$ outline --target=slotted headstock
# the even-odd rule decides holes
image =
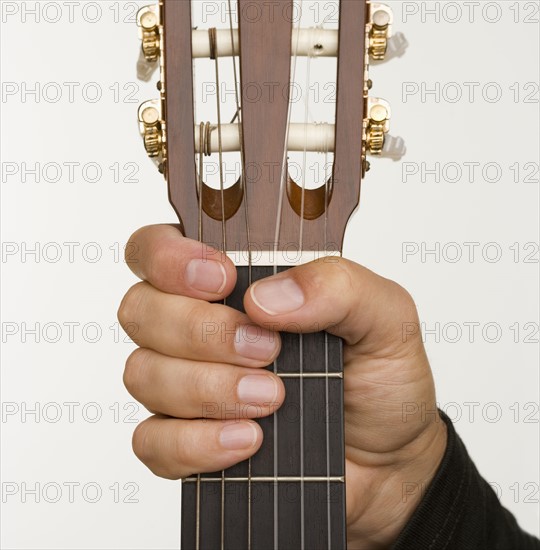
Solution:
[[[161,0],[158,5],[142,8],[138,17],[142,47],[141,74],[148,78],[154,67],[160,66],[160,99],[144,103],[139,110],[139,123],[148,154],[155,160],[168,182],[170,200],[181,222],[185,235],[226,251],[255,253],[277,251],[340,253],[348,220],[359,203],[361,181],[369,169],[368,154],[398,158],[403,152],[402,140],[387,137],[391,112],[387,102],[370,96],[369,62],[384,60],[392,33],[392,12],[387,6],[362,0],[336,0],[339,11],[335,26],[301,27],[301,2],[290,0],[231,0],[223,3],[229,13],[221,28],[194,28],[192,1]],[[317,102],[306,100],[304,121],[293,121],[291,112],[297,101],[294,96],[298,58],[333,58],[337,60],[334,81],[333,107],[334,119],[331,123],[310,122],[308,114],[317,117]],[[214,65],[217,120],[197,122],[195,104],[194,59],[210,59]],[[220,76],[225,61],[233,64],[236,109],[232,120],[222,112],[223,98]],[[322,182],[313,185],[305,158],[309,151],[316,151],[324,158],[333,157]],[[234,181],[224,182],[224,155],[236,150],[240,155],[240,168]],[[209,185],[205,179],[205,162],[212,158],[219,171],[219,185]],[[295,151],[304,154],[301,178],[290,170],[290,154]]]

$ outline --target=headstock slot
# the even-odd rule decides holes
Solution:
[[[250,223],[250,240],[271,250],[275,247],[274,238],[282,203],[282,179],[286,176],[287,126],[289,119],[289,98],[291,75],[292,37],[293,24],[291,16],[288,22],[285,13],[293,14],[293,0],[276,0],[273,18],[250,17],[251,0],[238,0],[240,19],[239,24],[242,107],[243,144],[248,213],[257,223]]]

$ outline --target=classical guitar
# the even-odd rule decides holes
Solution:
[[[148,81],[157,68],[159,98],[140,105],[138,119],[146,150],[166,179],[171,203],[178,216],[183,234],[230,255],[238,267],[238,284],[226,304],[242,310],[242,296],[252,282],[309,260],[328,261],[341,253],[346,224],[359,202],[361,180],[369,169],[368,154],[398,158],[403,152],[402,140],[388,136],[391,109],[386,101],[370,96],[369,62],[383,60],[386,54],[399,55],[404,41],[392,34],[393,14],[387,6],[362,0],[224,0],[220,2],[163,0],[138,12],[138,24],[142,46],[138,74]],[[274,415],[259,420],[265,436],[263,446],[252,458],[224,471],[195,475],[182,481],[181,539],[184,550],[198,549],[342,549],[346,547],[345,478],[342,343],[319,326],[317,333],[284,334],[281,354],[269,368],[284,380],[287,394],[285,403]],[[324,96],[311,85],[314,76],[327,78]],[[201,115],[206,109],[214,119],[205,120]],[[220,411],[224,419],[232,411]]]

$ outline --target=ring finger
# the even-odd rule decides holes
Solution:
[[[283,401],[285,392],[283,384],[279,377],[266,370],[245,368],[228,364],[199,362],[169,357],[147,349],[138,349],[127,359],[124,377],[124,382],[130,394],[152,412],[180,418],[228,419],[255,418],[267,416],[275,411]]]

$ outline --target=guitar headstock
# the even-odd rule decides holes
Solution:
[[[400,35],[392,37],[393,18],[391,9],[383,4],[361,0],[324,2],[289,0],[224,0],[220,27],[201,28],[193,22],[204,2],[161,0],[158,4],[141,9],[137,17],[142,45],[139,73],[146,80],[158,66],[160,98],[143,103],[139,109],[139,124],[147,152],[168,180],[170,201],[179,216],[185,235],[226,251],[254,254],[288,250],[298,253],[340,253],[348,220],[359,203],[361,181],[370,167],[368,155],[398,158],[404,153],[403,141],[388,135],[392,110],[385,100],[370,95],[369,62],[382,62],[391,46],[393,55],[402,53],[405,43]],[[198,118],[195,60],[206,60],[202,72],[208,80],[202,110],[208,107],[208,96],[216,103],[210,112],[214,119]],[[327,101],[312,97],[312,62],[327,63],[317,74],[325,76],[332,87]],[[319,6],[336,6],[336,18],[316,17],[318,25],[304,28],[304,10]],[[237,168],[226,169],[231,155],[235,155]],[[313,170],[312,156],[319,155],[319,169]],[[214,183],[210,184],[209,162],[215,169]],[[304,88],[299,100],[296,86],[301,79]],[[292,171],[293,157],[300,159]],[[230,85],[222,87],[226,77]]]

